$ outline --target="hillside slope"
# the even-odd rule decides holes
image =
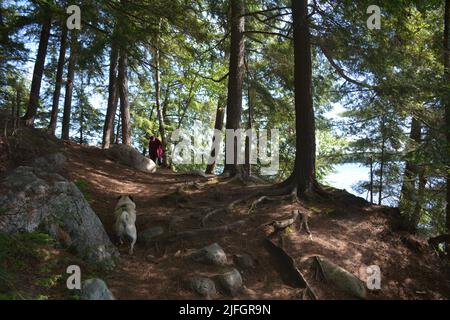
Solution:
[[[377,264],[381,270],[381,290],[368,292],[368,299],[446,299],[450,297],[449,268],[420,237],[413,237],[397,230],[398,214],[395,209],[373,206],[343,191],[329,189],[331,198],[294,204],[289,200],[273,202],[262,202],[249,214],[248,210],[253,198],[236,205],[234,209],[221,211],[200,223],[210,208],[220,208],[255,191],[269,188],[264,185],[245,186],[236,181],[228,183],[215,179],[209,180],[175,173],[162,169],[155,174],[144,174],[108,160],[100,149],[53,141],[56,148],[68,157],[64,174],[69,179],[76,182],[105,226],[107,232],[113,240],[113,210],[117,196],[123,194],[134,195],[138,213],[137,223],[138,235],[151,227],[162,227],[166,233],[214,228],[242,221],[225,232],[206,232],[172,241],[163,238],[153,243],[146,243],[138,239],[135,255],[130,256],[126,245],[120,246],[121,257],[119,265],[113,272],[100,274],[118,299],[196,299],[201,298],[189,286],[189,277],[202,275],[213,276],[229,268],[204,265],[193,261],[188,256],[195,250],[217,242],[227,254],[229,262],[237,254],[248,254],[255,259],[255,268],[242,272],[244,290],[234,298],[243,299],[302,299],[304,290],[286,280],[283,267],[265,246],[265,239],[272,231],[272,227],[260,225],[290,214],[295,209],[309,216],[310,237],[303,231],[299,233],[296,227],[284,235],[283,247],[294,260],[319,299],[343,299],[352,297],[336,288],[331,284],[316,277],[311,258],[317,256],[323,257],[344,268],[364,281],[367,277],[366,268]],[[17,165],[3,160],[1,176]],[[221,291],[211,298],[219,299],[230,298]],[[276,236],[274,242],[280,243]]]

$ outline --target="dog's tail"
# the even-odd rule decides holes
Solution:
[[[122,211],[121,215],[120,220],[122,223],[124,228],[126,228],[129,223],[130,225],[130,221],[131,219],[130,215],[127,211],[123,210],[125,211]]]

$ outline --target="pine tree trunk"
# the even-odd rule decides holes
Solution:
[[[111,48],[110,59],[109,77],[108,96],[108,103],[104,126],[102,143],[102,147],[105,149],[109,148],[112,140],[112,136],[114,132],[114,122],[118,104],[117,84],[118,66],[119,51],[117,46],[116,41],[113,40]]]
[[[83,103],[80,98],[79,104],[80,112],[79,124],[80,126],[79,134],[80,132],[79,143],[81,145],[83,144],[84,136],[84,108]]]
[[[412,216],[410,222],[410,227],[409,231],[414,232],[416,232],[422,216],[422,209],[424,200],[425,190],[426,184],[427,182],[425,174],[425,170],[422,169],[419,174],[419,183],[417,192],[417,196],[415,200],[414,207],[412,214]]]
[[[383,190],[384,176],[385,156],[385,141],[383,137],[383,139],[381,148],[380,167],[379,187],[378,204],[380,207],[382,204],[382,196]]]
[[[293,24],[294,35],[295,73],[295,102],[296,124],[296,158],[294,171],[290,179],[296,185],[299,196],[313,192],[316,184],[315,175],[315,155],[316,151],[315,136],[315,121],[312,94],[312,65],[310,33],[307,9],[307,0],[292,0]]]
[[[17,98],[17,94],[14,98],[14,99],[11,103],[11,118],[14,119],[16,114]]]
[[[29,104],[25,115],[22,120],[24,121],[26,126],[33,126],[39,105],[40,93],[41,86],[44,70],[48,44],[50,35],[51,25],[52,19],[49,15],[44,22],[42,28],[41,32],[37,56],[34,68],[33,77],[31,87],[29,100]]]
[[[19,119],[20,119],[21,110],[22,100],[22,89],[18,86],[16,90],[16,118]]]
[[[119,102],[119,90],[116,81],[116,88],[114,106],[114,110],[116,110],[113,120],[112,132],[110,142],[111,140],[111,144],[115,144],[114,143],[118,144],[118,142],[116,142],[116,137],[119,137],[120,135],[120,111],[119,113],[119,117],[118,121],[115,121],[116,115],[117,117],[118,111],[117,113]],[[118,132],[114,133],[114,129],[117,124],[117,131]]]
[[[231,33],[230,56],[228,90],[228,96],[226,114],[226,130],[237,130],[241,128],[243,85],[245,70],[245,45],[244,41],[245,23],[245,18],[243,15],[245,12],[244,3],[240,0],[231,0]],[[233,150],[226,150],[226,161],[224,173],[232,176],[242,174],[243,168],[238,163],[238,152],[242,151],[237,149],[237,143],[234,144]],[[227,159],[234,153],[234,159]]]
[[[65,94],[64,108],[62,124],[62,131],[61,140],[69,140],[70,128],[71,113],[72,105],[72,100],[74,83],[75,71],[77,56],[77,48],[78,46],[77,41],[78,41],[76,32],[73,32],[71,38],[71,45],[69,62],[68,67]]]
[[[218,104],[216,113],[215,126],[215,130],[221,131],[223,130],[225,113],[224,101],[225,99],[223,96],[219,96],[218,100]],[[215,141],[215,137],[214,136],[212,142],[213,144],[212,149],[210,155],[210,159],[215,159],[217,154],[220,152],[220,142],[218,143],[218,147],[216,151],[214,148]],[[216,166],[216,160],[212,163],[207,165],[207,167],[205,173],[208,174],[213,174]]]
[[[445,84],[448,86],[450,82],[450,0],[446,0],[445,5],[445,19],[444,42],[444,48]],[[444,98],[445,112],[446,135],[447,141],[447,156],[450,156],[450,90],[446,89],[446,94]],[[447,169],[447,193],[446,198],[447,202],[446,209],[446,225],[447,231],[450,235],[450,175],[448,167]],[[450,161],[447,161],[447,166]]]
[[[121,117],[120,112],[118,116],[117,125],[115,139],[115,144],[120,144],[120,140],[121,124]]]
[[[417,206],[418,198],[414,195],[419,192],[415,188],[418,174],[418,168],[411,159],[406,161],[402,187],[401,192],[400,208],[401,212],[405,213],[406,227],[409,231],[414,232],[416,231],[417,223],[415,217],[414,219],[415,214],[412,214],[417,210],[412,210],[413,206]],[[418,144],[421,142],[421,122],[413,117],[411,127],[410,135],[410,139],[414,141]]]
[[[128,57],[127,53],[125,49],[121,49],[120,52],[118,78],[118,83],[120,99],[121,123],[122,139],[122,143],[126,145],[131,145],[131,134],[130,111],[129,100],[128,93]]]
[[[57,69],[55,87],[53,98],[51,116],[49,127],[49,132],[51,135],[55,135],[58,117],[61,88],[62,86],[64,68],[66,51],[67,47],[67,29],[65,25],[65,20],[62,24],[62,28],[60,42],[60,49]]]
[[[155,95],[157,114],[159,125],[159,131],[161,138],[161,142],[163,146],[165,153],[163,159],[163,166],[168,168],[167,151],[167,143],[164,113],[162,109],[161,100],[161,81],[160,58],[160,51],[158,47],[159,45],[159,39],[156,40],[156,46],[153,50],[154,77],[155,87]]]
[[[254,100],[255,92],[250,79],[250,75],[248,74],[248,92],[247,96],[248,102],[248,120],[247,127],[248,131],[253,129],[254,107]],[[245,152],[245,175],[247,176],[251,176],[252,174],[251,154],[252,150],[251,151],[252,146],[251,143],[250,138],[246,137]],[[248,68],[247,71],[248,72]]]
[[[369,185],[370,191],[370,203],[373,204],[373,190],[374,178],[373,161],[373,157],[371,154],[370,159],[370,187]]]

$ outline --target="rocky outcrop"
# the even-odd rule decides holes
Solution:
[[[77,254],[89,263],[100,264],[105,267],[114,267],[114,258],[119,255],[116,247],[112,244],[101,222],[77,187],[58,174],[46,172],[38,168],[26,167],[19,167],[0,182],[0,232],[12,234],[22,232],[32,232],[40,229],[47,232],[58,241],[74,250]]]
[[[116,144],[111,147],[105,151],[106,156],[111,159],[121,164],[125,165],[143,172],[151,173],[155,173],[157,168],[155,163],[150,159],[145,157],[138,151],[132,147],[127,145],[121,144]]]
[[[34,167],[47,172],[52,172],[57,173],[62,171],[64,167],[66,161],[66,157],[61,153],[54,153],[42,157],[36,158],[32,161],[30,167]]]

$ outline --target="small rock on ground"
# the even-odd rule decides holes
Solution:
[[[190,283],[191,287],[195,292],[209,300],[213,297],[212,296],[216,294],[216,289],[214,281],[208,278],[204,277],[194,277],[190,279]]]
[[[237,269],[232,269],[232,270],[220,275],[216,276],[216,278],[224,291],[232,296],[235,296],[240,293],[243,288],[243,281],[242,277],[240,273]]]
[[[226,255],[224,251],[220,245],[216,243],[211,245],[203,248],[195,252],[191,257],[194,261],[209,264],[215,265],[222,266],[226,265],[228,261]]]
[[[82,283],[81,296],[81,300],[115,300],[115,298],[103,280],[96,278],[87,280]]]

